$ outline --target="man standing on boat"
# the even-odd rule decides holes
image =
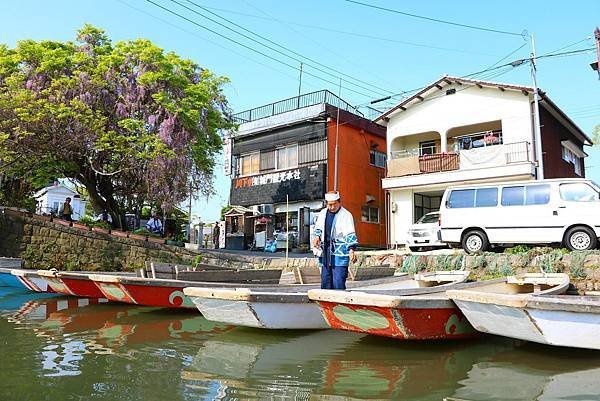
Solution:
[[[339,192],[331,191],[325,194],[326,207],[319,214],[315,226],[315,237],[313,241],[313,247],[321,265],[321,289],[346,290],[345,284],[348,274],[349,261],[356,262],[357,258],[355,251],[358,243],[352,214],[346,209],[342,207]]]

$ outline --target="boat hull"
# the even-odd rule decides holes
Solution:
[[[403,340],[420,340],[457,339],[475,337],[477,333],[459,310],[449,301],[444,302],[440,305],[431,306],[399,308],[368,305],[345,304],[336,302],[317,301],[328,324],[332,328],[388,337]]]
[[[600,314],[592,313],[539,309],[527,307],[518,307],[495,304],[486,304],[457,300],[455,301],[476,329],[486,333],[551,345],[558,346],[592,349],[600,349]]]
[[[233,325],[269,329],[324,329],[329,328],[323,317],[318,306],[314,303],[272,302],[254,302],[242,300],[231,300],[225,299],[193,297],[192,299],[198,309],[206,319]]]
[[[38,292],[45,292],[54,293],[54,290],[50,287],[49,287],[47,282],[44,278],[40,276],[34,271],[22,269],[12,269],[11,273],[15,278],[17,280],[12,282],[11,286],[19,286],[19,284],[25,288],[31,291]]]
[[[142,285],[138,285],[118,282],[93,281],[106,298],[112,301],[121,302],[145,306],[149,306],[169,308],[195,309],[196,307],[192,301],[183,293],[183,287],[169,286],[154,286],[146,284]]]

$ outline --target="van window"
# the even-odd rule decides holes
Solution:
[[[501,202],[502,206],[509,206],[524,205],[524,186],[515,186],[513,187],[504,187],[502,190],[502,197]]]
[[[498,188],[480,188],[476,190],[475,207],[492,207],[497,206],[498,192]]]
[[[448,208],[469,208],[474,206],[475,194],[475,189],[468,189],[466,190],[455,190],[451,191],[450,196],[448,200]]]
[[[525,205],[541,205],[549,203],[550,199],[550,185],[546,184],[541,185],[527,185],[526,188]]]
[[[599,200],[599,193],[590,186],[584,183],[570,183],[566,184],[560,184],[560,194],[562,199],[566,201],[586,202],[595,201]]]

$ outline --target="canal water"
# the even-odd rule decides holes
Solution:
[[[64,297],[45,298],[42,294],[16,292],[0,287],[0,400],[325,400],[513,400],[600,400],[600,352],[555,348],[488,336],[477,340],[454,342],[401,342],[396,340],[330,330],[316,331],[264,331],[232,327],[210,322],[197,314]]]

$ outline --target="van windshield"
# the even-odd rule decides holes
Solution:
[[[584,183],[569,183],[565,184],[560,184],[560,194],[562,199],[566,201],[587,202],[593,202],[599,200],[599,193],[589,185]]]
[[[436,214],[427,214],[421,217],[416,223],[417,224],[437,223],[439,220],[439,214],[435,213]]]

